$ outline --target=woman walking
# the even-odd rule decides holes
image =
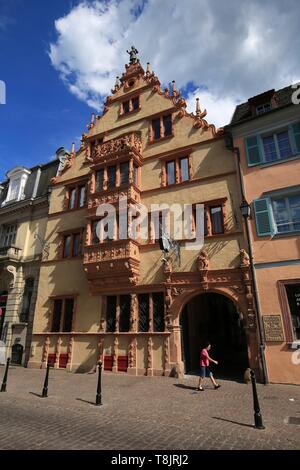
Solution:
[[[216,383],[212,373],[209,368],[209,363],[211,362],[217,365],[218,361],[215,360],[210,357],[208,352],[211,348],[210,342],[206,342],[208,343],[205,343],[204,347],[201,351],[200,358],[200,373],[199,382],[197,390],[202,391],[204,391],[203,385],[203,381],[205,377],[209,377],[214,387],[214,389],[216,389],[220,388],[220,385]]]

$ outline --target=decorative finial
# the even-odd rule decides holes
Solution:
[[[196,98],[196,115],[199,115],[201,111],[200,109],[200,105],[199,98]]]
[[[94,125],[95,119],[95,115],[93,112],[91,115],[91,120],[90,124],[93,125]]]
[[[75,154],[75,144],[73,141],[71,149],[71,154]]]
[[[131,50],[129,51],[127,50],[126,52],[129,54],[130,58],[130,64],[134,64],[138,62],[137,53],[138,55],[138,50],[133,46],[131,46]]]
[[[146,74],[148,74],[148,76],[151,72],[150,68],[150,64],[151,63],[147,62]]]
[[[176,95],[177,92],[175,84],[175,80],[173,80],[172,83],[172,89],[173,95]]]
[[[116,87],[117,89],[120,85],[120,80],[118,75],[116,78],[115,88]]]

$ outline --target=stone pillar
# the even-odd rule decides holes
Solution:
[[[137,338],[133,337],[130,342],[128,352],[128,368],[127,373],[131,375],[137,375]]]
[[[130,315],[130,331],[135,333],[136,332],[138,331],[138,305],[137,294],[131,294],[131,298]]]
[[[150,335],[148,339],[147,350],[147,370],[146,375],[149,376],[153,376],[153,341],[151,336]]]
[[[171,333],[169,338],[170,356],[170,361],[171,375],[177,377],[182,378],[184,373],[184,364],[182,359],[181,342],[181,329],[179,325],[172,325],[168,327]]]
[[[72,335],[69,340],[68,347],[68,358],[66,368],[67,371],[71,371],[72,367],[73,356],[74,342],[74,338]]]
[[[54,368],[57,369],[59,368],[59,359],[61,348],[62,340],[60,336],[59,336],[57,340],[56,347],[55,357],[55,361]]]
[[[166,336],[164,339],[164,348],[163,371],[163,375],[165,376],[169,376],[170,374],[170,367],[169,363],[170,363],[169,344],[169,336]]]
[[[113,363],[112,372],[117,372],[118,366],[118,347],[119,343],[117,335],[114,340],[113,355]]]

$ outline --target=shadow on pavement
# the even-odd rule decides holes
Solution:
[[[33,392],[29,392],[29,394],[36,396],[40,398],[44,398],[42,396],[42,394],[37,393]]]
[[[79,398],[76,398],[77,401],[82,401],[80,402],[88,403],[88,404],[96,406],[95,402],[93,402]]]
[[[253,425],[248,424],[244,423],[242,423],[235,421],[222,418],[213,416],[212,418],[215,419],[227,422],[234,423],[232,424],[237,424],[241,426],[253,428],[255,428],[255,426]]]
[[[172,384],[176,387],[180,388],[187,389],[195,391],[197,390],[197,387],[193,386],[191,386],[183,384]]]

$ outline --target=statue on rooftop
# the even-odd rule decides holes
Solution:
[[[137,53],[138,55],[138,50],[133,46],[132,46],[130,51],[127,50],[126,52],[129,54],[130,58],[130,64],[134,64],[138,62]]]

